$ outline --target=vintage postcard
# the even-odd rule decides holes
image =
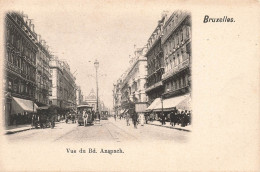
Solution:
[[[1,42],[0,46],[1,58],[1,124],[0,171],[260,171],[259,67],[260,19],[259,13],[260,7],[257,1],[244,2],[240,1],[215,2],[201,1],[111,1],[99,0],[95,1],[83,0],[74,1],[50,0],[20,1],[0,1],[1,23]]]

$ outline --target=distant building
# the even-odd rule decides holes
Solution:
[[[113,111],[116,115],[120,114],[121,106],[121,89],[122,79],[120,79],[122,78],[118,79],[116,83],[114,84],[113,93]]]
[[[76,86],[75,82],[76,78],[71,74],[69,65],[65,61],[59,60],[56,58],[52,58],[50,62],[50,66],[51,80],[52,86],[50,92],[50,99],[52,102],[52,104],[59,106],[59,107],[64,109],[69,108],[76,108]]]
[[[135,57],[130,61],[130,66],[126,71],[122,77],[120,83],[121,98],[120,101],[121,105],[120,107],[121,109],[120,114],[124,113],[122,112],[128,110],[135,108],[133,106],[136,102],[142,103],[146,103],[147,101],[147,97],[145,93],[145,88],[147,72],[147,61],[145,56],[144,55],[146,52],[146,47],[135,50]]]
[[[37,87],[36,88],[36,92],[35,97],[37,105],[40,106],[48,105],[49,103],[49,97],[50,81],[51,77],[50,72],[49,62],[51,58],[51,56],[48,50],[48,46],[47,46],[45,41],[41,39],[40,35],[38,35],[37,45],[38,49],[36,61],[37,68],[36,73],[36,83]]]
[[[76,105],[80,105],[84,100],[84,96],[80,86],[77,86],[76,89]]]
[[[30,123],[31,115],[30,113],[35,112],[37,106],[33,103],[35,99],[36,83],[36,55],[38,50],[37,45],[37,35],[34,31],[34,25],[28,17],[22,13],[14,12],[7,12],[5,18],[5,56],[4,61],[5,65],[4,69],[5,75],[3,82],[5,87],[4,94],[5,99],[4,99],[5,125],[14,125],[21,124]]]
[[[91,106],[92,106],[94,111],[96,111],[97,105],[97,100],[96,95],[94,91],[94,90],[93,88],[87,97],[86,95],[85,102],[86,102]]]
[[[84,103],[85,101],[88,105],[92,106],[94,111],[98,110],[97,109],[97,101],[96,92],[95,94],[94,89],[91,89],[91,91],[88,96],[87,95],[85,99]],[[99,98],[98,105],[99,112],[104,111],[108,111],[108,108],[105,106],[104,102],[100,99]]]

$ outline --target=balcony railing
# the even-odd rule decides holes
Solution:
[[[8,61],[6,61],[7,68],[11,70],[12,71],[16,72],[17,74],[21,75],[21,71],[23,71],[21,69],[10,62]]]
[[[152,90],[153,89],[163,85],[162,82],[163,81],[160,81],[148,87],[145,91],[147,92]]]
[[[164,80],[173,75],[177,73],[183,69],[189,66],[190,64],[190,60],[188,59],[184,61],[183,62],[176,66],[172,69],[168,71],[165,72],[162,76],[162,80]]]

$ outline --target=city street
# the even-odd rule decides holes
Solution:
[[[132,122],[130,126],[126,126],[126,122],[124,119],[115,121],[114,119],[110,118],[107,120],[102,120],[100,124],[96,124],[86,127],[82,126],[78,126],[78,124],[74,124],[70,123],[67,124],[63,122],[57,123],[54,129],[47,128],[45,129],[33,129],[17,133],[6,135],[6,137],[9,141],[13,143],[20,142],[31,142],[35,141],[46,142],[75,142],[98,141],[124,142],[127,141],[156,141],[163,140],[172,141],[178,143],[183,143],[187,142],[189,138],[190,132],[182,131],[177,130],[158,126],[150,125],[143,125],[145,126],[138,125],[137,129],[133,128]]]

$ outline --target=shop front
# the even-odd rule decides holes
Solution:
[[[20,98],[16,97],[12,97],[10,105],[11,106],[10,109],[9,114],[6,106],[5,112],[6,110],[6,115],[8,115],[8,121],[9,121],[8,125],[15,125],[30,124],[31,122],[31,118],[33,113],[36,113],[36,110],[38,107],[33,101]]]

